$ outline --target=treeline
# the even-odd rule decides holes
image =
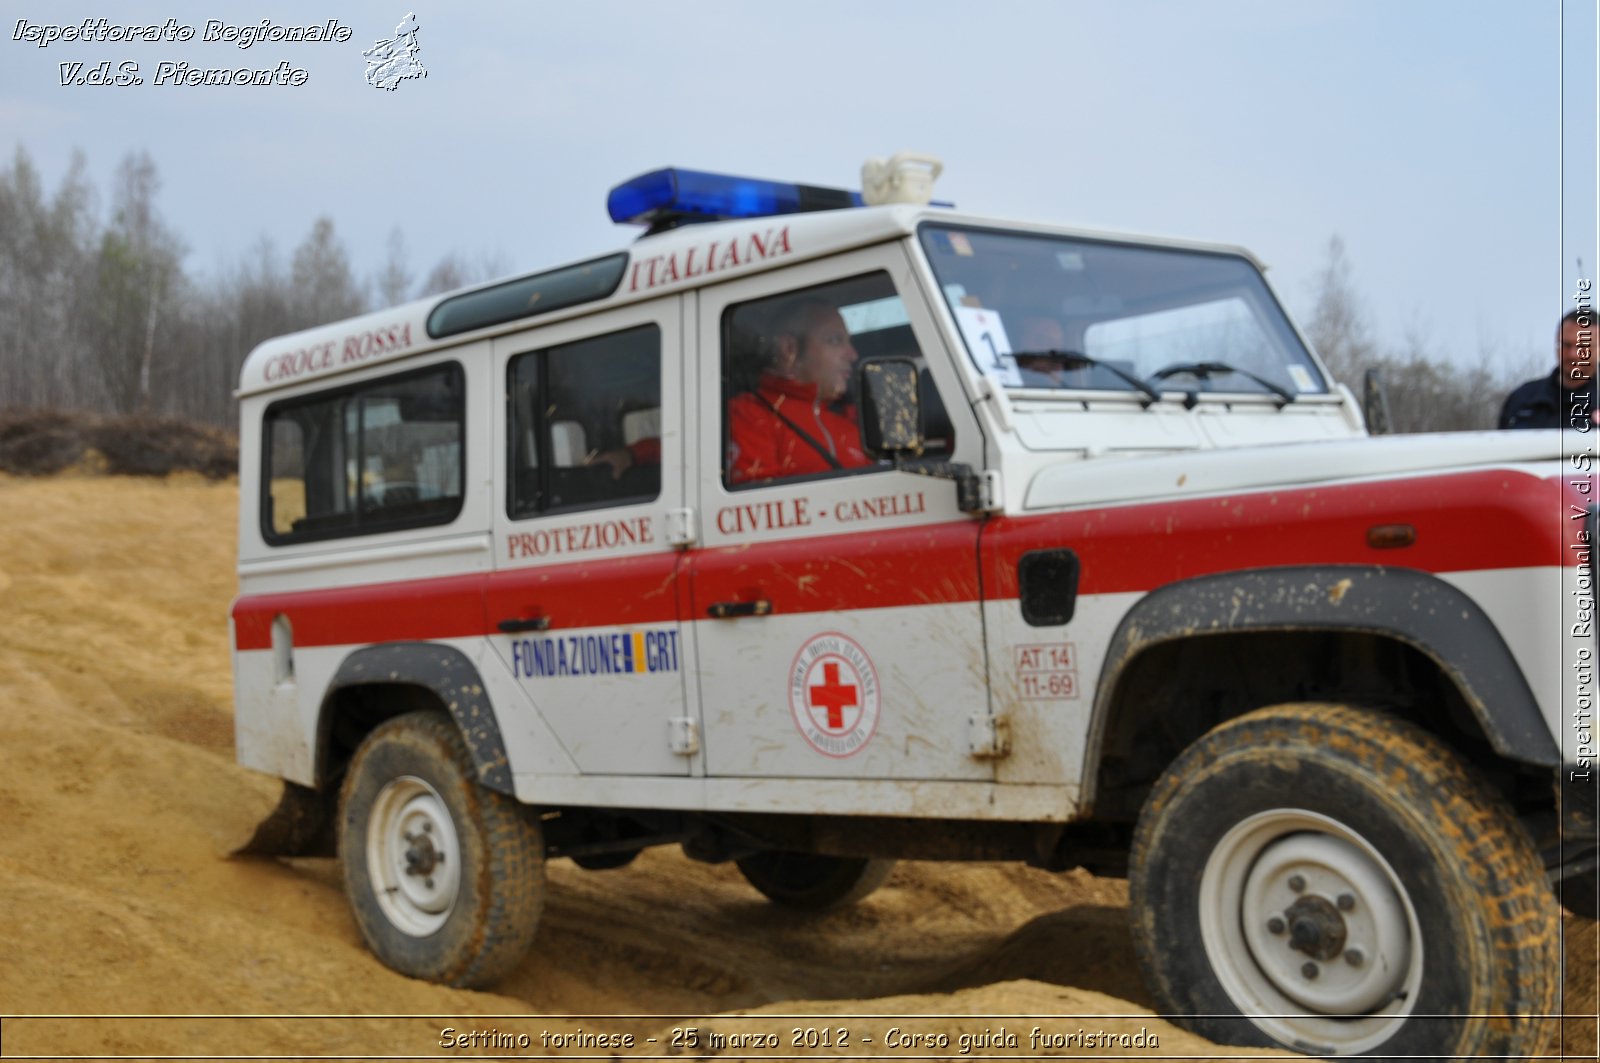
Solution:
[[[188,248],[158,209],[159,174],[147,152],[132,153],[120,161],[105,206],[86,176],[87,162],[79,152],[58,187],[47,192],[27,152],[19,145],[9,167],[0,171],[0,408],[42,408],[172,416],[234,430],[238,412],[232,396],[244,358],[261,340],[466,284],[500,271],[492,260],[472,264],[458,255],[446,256],[418,283],[406,262],[404,241],[398,229],[390,235],[386,261],[374,277],[358,277],[330,218],[318,218],[286,259],[264,235],[236,263],[213,276],[195,277],[183,267]]]
[[[237,426],[233,392],[244,357],[261,340],[457,287],[504,271],[492,259],[472,265],[458,255],[446,256],[418,283],[408,266],[401,232],[390,233],[386,261],[373,277],[358,278],[331,219],[319,217],[285,260],[267,235],[216,276],[195,278],[185,268],[186,246],[158,210],[159,175],[147,152],[130,153],[117,168],[103,214],[80,152],[54,193],[47,193],[27,153],[19,145],[9,168],[0,172],[0,407],[82,410],[98,413],[174,416],[232,430]],[[1474,367],[1436,356],[1420,338],[1392,348],[1375,341],[1352,285],[1342,242],[1332,239],[1305,330],[1336,376],[1361,395],[1364,371],[1378,367],[1387,383],[1392,424],[1400,432],[1493,428],[1500,402],[1513,385],[1549,368],[1535,356],[1506,360],[1481,351]]]
[[[1426,338],[1410,334],[1399,347],[1374,340],[1367,316],[1351,281],[1351,269],[1342,240],[1336,236],[1329,240],[1324,267],[1317,278],[1312,311],[1302,324],[1308,338],[1336,378],[1364,399],[1364,381],[1368,370],[1376,370],[1386,389],[1391,430],[1398,432],[1458,431],[1496,428],[1500,407],[1508,393],[1521,382],[1551,371],[1555,364],[1555,320],[1551,320],[1547,341],[1541,346],[1535,338],[1519,346],[1519,354],[1509,356],[1480,348],[1473,363],[1459,357],[1448,361],[1436,354]]]

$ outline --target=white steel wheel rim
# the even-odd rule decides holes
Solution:
[[[413,776],[403,776],[387,782],[378,793],[369,818],[366,849],[368,871],[378,905],[391,924],[411,937],[427,937],[444,925],[453,910],[459,891],[461,868],[460,845],[449,810],[440,794],[426,781]]]
[[[1302,809],[1278,809],[1251,816],[1228,831],[1211,853],[1202,872],[1199,895],[1202,940],[1211,966],[1235,1007],[1265,1033],[1284,1044],[1315,1045],[1339,1053],[1361,1053],[1382,1044],[1403,1026],[1415,1005],[1422,978],[1423,946],[1416,910],[1393,868],[1363,837],[1335,819]]]

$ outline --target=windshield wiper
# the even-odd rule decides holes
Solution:
[[[1061,362],[1065,369],[1104,368],[1147,396],[1149,400],[1142,404],[1145,409],[1152,403],[1160,401],[1161,394],[1148,383],[1114,365],[1077,351],[1049,349],[1049,350],[1012,351],[1012,358],[1045,358]]]
[[[1150,379],[1158,381],[1180,374],[1188,374],[1207,381],[1214,375],[1234,374],[1244,376],[1281,398],[1279,409],[1296,400],[1296,396],[1280,385],[1250,371],[1223,362],[1210,361],[1206,362],[1175,363],[1152,373]],[[1193,408],[1198,402],[1198,391],[1192,390],[1187,393],[1185,404],[1186,408]]]

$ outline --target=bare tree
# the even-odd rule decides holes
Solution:
[[[385,262],[375,281],[375,286],[379,300],[385,306],[395,306],[408,300],[412,279],[412,275],[407,264],[407,256],[403,232],[396,226],[389,234]]]
[[[294,289],[284,264],[271,240],[263,236],[230,267],[222,271],[195,300],[194,357],[208,365],[207,376],[211,383],[202,420],[234,428],[237,412],[231,395],[248,354],[262,341],[300,329],[308,323],[296,314]]]
[[[1413,333],[1398,352],[1374,360],[1385,381],[1395,425],[1399,431],[1413,432],[1494,429],[1499,404],[1508,387],[1486,357],[1481,357],[1476,365],[1455,365],[1431,358],[1422,339]]]
[[[336,235],[333,221],[325,216],[316,219],[311,231],[294,252],[291,268],[292,307],[300,327],[309,327],[352,316],[366,310],[366,296],[353,274],[345,247]]]
[[[125,412],[151,409],[151,371],[164,329],[173,324],[175,293],[181,282],[182,243],[161,219],[154,203],[159,181],[154,163],[146,152],[125,156],[114,181],[112,222],[101,237],[89,318],[93,325],[93,351],[107,401],[114,410]]]
[[[1365,313],[1350,281],[1351,270],[1342,238],[1335,234],[1329,240],[1326,251],[1327,259],[1315,282],[1316,300],[1306,330],[1307,336],[1336,379],[1354,387],[1358,385],[1363,371],[1377,355],[1365,317]]]
[[[86,351],[79,308],[82,304],[95,228],[93,191],[87,180],[85,159],[77,152],[52,200],[47,201],[37,172],[24,148],[16,148],[10,171],[0,171],[0,406],[61,406],[80,402]]]
[[[470,269],[460,255],[452,253],[440,259],[430,271],[424,280],[418,292],[419,297],[444,293],[463,287],[470,283]]]
[[[1500,401],[1519,377],[1519,365],[1482,349],[1475,365],[1466,365],[1435,357],[1419,332],[1413,330],[1399,348],[1384,348],[1373,339],[1365,310],[1351,280],[1352,272],[1343,241],[1336,235],[1328,241],[1326,261],[1314,284],[1315,300],[1306,328],[1307,336],[1336,379],[1359,391],[1366,371],[1375,369],[1385,384],[1393,429],[1402,432],[1450,431],[1494,428]]]
[[[452,252],[440,259],[425,278],[417,294],[418,298],[450,291],[506,274],[507,268],[502,257],[496,254],[482,254],[475,263],[471,263],[459,253]]]

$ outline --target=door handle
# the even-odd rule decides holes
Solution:
[[[546,616],[523,618],[509,618],[499,621],[497,625],[498,630],[505,633],[516,633],[532,631],[543,631],[548,629],[550,625],[550,618]]]
[[[769,615],[773,613],[772,603],[768,600],[717,602],[711,604],[707,611],[712,618],[720,619]]]

